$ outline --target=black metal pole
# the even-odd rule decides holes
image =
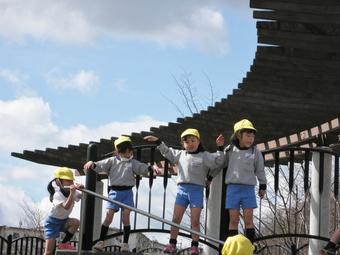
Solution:
[[[83,219],[82,219],[84,229],[83,234],[82,246],[82,250],[92,250],[93,242],[94,217],[95,207],[95,197],[86,195],[84,201],[83,200],[84,205]],[[87,171],[86,176],[86,182],[85,187],[89,190],[94,192],[96,191],[96,187],[97,175],[95,171]],[[87,161],[97,161],[97,145],[93,143],[88,145],[87,154]]]
[[[7,254],[11,254],[12,241],[13,241],[12,235],[8,235],[7,240]]]

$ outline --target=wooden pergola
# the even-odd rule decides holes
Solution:
[[[184,118],[179,118],[174,122],[169,122],[167,126],[152,127],[146,132],[128,134],[136,146],[145,144],[142,137],[149,134],[156,135],[170,145],[179,145],[179,134],[188,127],[199,129],[205,147],[211,151],[215,150],[215,138],[221,132],[228,138],[231,134],[233,124],[244,117],[252,120],[259,131],[257,135],[258,146],[262,150],[283,146],[295,145],[312,147],[316,145],[320,135],[330,143],[338,143],[340,131],[340,61],[340,0],[250,0],[250,7],[255,9],[253,15],[257,22],[258,45],[255,57],[249,71],[232,94],[197,114]],[[24,151],[20,153],[13,152],[12,156],[42,164],[61,166],[66,166],[76,169],[81,169],[86,159],[86,153],[89,142],[66,147],[48,148],[44,150]],[[113,150],[112,144],[116,137],[112,137],[94,141],[98,146],[98,155],[105,156]],[[150,159],[142,155],[142,160],[146,162]]]

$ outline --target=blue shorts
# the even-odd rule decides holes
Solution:
[[[255,191],[255,187],[254,185],[232,184],[228,184],[226,190],[226,195],[225,208],[228,209],[236,209],[239,211],[241,206],[243,210],[244,209],[257,208],[257,205]]]
[[[110,190],[108,197],[111,199],[116,200],[127,205],[131,207],[134,207],[133,194],[132,188],[127,190]],[[107,207],[107,209],[111,209],[115,211],[116,212],[118,212],[121,207],[121,206],[118,205],[111,202],[108,202]],[[122,210],[124,209],[123,207]]]
[[[59,219],[48,216],[44,224],[44,234],[45,240],[51,239],[54,238],[58,238],[60,234],[60,232],[63,232],[64,230],[65,225],[68,219]]]
[[[193,184],[179,184],[177,190],[177,192],[175,204],[177,205],[181,205],[185,207],[187,207],[190,203],[190,208],[203,208],[203,199],[204,187],[199,185]]]

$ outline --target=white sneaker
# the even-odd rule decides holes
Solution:
[[[104,251],[104,241],[98,241],[93,247],[94,250],[97,251]]]
[[[124,252],[129,252],[130,251],[129,248],[129,244],[127,243],[122,243],[121,246],[121,250],[119,251]]]

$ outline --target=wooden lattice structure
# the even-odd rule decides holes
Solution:
[[[318,134],[327,134],[328,142],[335,143],[339,142],[340,89],[340,0],[250,0],[250,7],[256,9],[253,14],[255,19],[260,19],[257,23],[258,45],[254,61],[245,77],[232,94],[218,102],[212,107],[186,118],[178,118],[176,122],[170,122],[167,126],[152,127],[149,132],[133,133],[131,137],[135,145],[141,145],[145,143],[142,139],[143,136],[152,133],[171,145],[179,145],[179,134],[188,127],[198,128],[201,132],[202,140],[206,148],[210,150],[215,150],[215,137],[222,132],[226,137],[230,136],[233,124],[241,118],[248,118],[252,120],[259,131],[257,137],[260,149],[264,150],[280,146],[298,145],[309,146],[315,146]],[[62,165],[77,169],[81,169],[86,157],[87,143],[82,143],[78,145],[71,145],[67,147],[49,148],[43,151],[38,150],[19,153],[12,153],[13,156],[38,163],[52,165]],[[99,155],[106,155],[112,151],[112,144],[115,138],[97,140]],[[142,155],[143,162],[150,160]]]

